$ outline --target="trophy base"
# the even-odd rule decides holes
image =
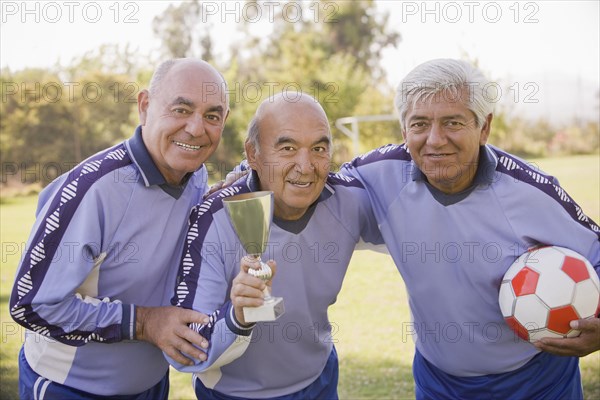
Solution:
[[[271,321],[275,320],[285,312],[283,298],[279,297],[273,297],[271,301],[265,302],[262,306],[256,307],[243,307],[244,318],[246,323],[265,321]]]

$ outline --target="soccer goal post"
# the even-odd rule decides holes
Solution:
[[[382,114],[380,115],[375,115],[353,116],[340,118],[335,121],[335,125],[341,132],[352,140],[354,157],[360,153],[359,141],[360,137],[359,122],[366,122],[393,121],[397,120],[397,116],[393,114]]]

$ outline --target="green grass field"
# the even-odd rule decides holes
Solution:
[[[335,330],[334,336],[340,359],[340,397],[344,399],[393,399],[414,398],[411,366],[414,348],[411,338],[406,335],[406,327],[410,320],[404,286],[390,258],[386,256],[366,251],[360,251],[355,254],[338,301],[331,309],[331,320]],[[36,200],[35,196],[4,200],[0,205],[0,239],[1,243],[0,290],[0,312],[1,334],[0,359],[0,399],[17,399],[17,356],[23,337],[23,330],[10,319],[8,312],[8,300],[17,264],[33,222]],[[580,156],[556,159],[534,160],[534,164],[558,177],[562,185],[578,202],[589,216],[596,221],[600,221],[600,159],[596,156]],[[600,351],[581,359],[585,395],[587,399],[600,399]],[[173,371],[172,376],[171,399],[194,399],[190,376]],[[363,329],[366,323],[379,322],[374,328]]]

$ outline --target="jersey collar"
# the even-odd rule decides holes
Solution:
[[[451,194],[446,194],[437,189],[427,182],[425,174],[412,161],[412,171],[411,175],[413,181],[422,181],[426,183],[426,187],[437,201],[444,206],[455,204],[461,201],[470,195],[477,186],[487,186],[493,183],[496,168],[498,160],[492,151],[486,145],[480,146],[479,159],[476,173],[472,185],[459,193]]]
[[[137,166],[146,187],[155,186],[159,186],[164,192],[177,199],[182,195],[188,182],[193,173],[189,173],[185,175],[182,186],[175,186],[168,184],[152,159],[143,141],[142,134],[142,127],[138,126],[133,137],[127,140],[125,144],[130,154],[133,161]]]

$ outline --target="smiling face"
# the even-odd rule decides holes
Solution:
[[[314,99],[303,96],[301,100],[294,103],[287,101],[282,97],[277,97],[266,100],[257,111],[259,118],[258,150],[247,141],[246,148],[249,164],[259,175],[261,190],[270,190],[274,192],[274,215],[281,219],[292,220],[299,219],[319,196],[323,189],[329,172],[331,139],[327,117],[321,107]]]
[[[464,89],[458,98],[447,93],[439,93],[424,101],[418,101],[409,107],[405,120],[403,135],[414,162],[426,176],[430,184],[442,192],[449,194],[457,193],[467,188],[471,185],[476,173],[479,155],[479,147],[485,144],[489,135],[492,115],[488,115],[482,127],[478,127],[475,116],[467,107],[464,102],[468,99],[468,93]]]
[[[152,94],[145,90],[138,95],[138,106],[144,143],[157,167],[167,182],[172,185],[179,185],[186,174],[198,170],[218,146],[228,113],[228,106],[225,94],[225,83],[219,74],[209,64],[196,60],[181,60],[171,67]]]

